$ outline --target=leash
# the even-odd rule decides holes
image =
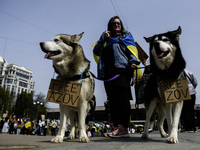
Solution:
[[[111,81],[121,76],[121,74],[122,74],[125,72],[123,72],[120,74],[116,74],[116,75],[109,79],[104,80],[106,79],[100,79],[93,74],[93,73],[89,71],[94,78],[100,81]],[[146,68],[144,67],[138,67],[140,68],[137,67],[135,68],[136,70],[139,69]],[[126,65],[129,66],[129,64]],[[131,77],[134,78],[134,76]],[[131,86],[133,84],[132,82]],[[137,76],[136,75],[136,77],[137,77]],[[134,80],[133,79],[133,81],[134,81]]]
[[[100,79],[93,74],[93,73],[89,71],[94,78],[101,81],[111,81],[119,77],[121,74],[118,74],[111,78],[106,80]]]

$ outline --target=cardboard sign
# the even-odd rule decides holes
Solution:
[[[159,86],[161,98],[164,103],[175,102],[185,100],[190,100],[191,98],[188,86],[187,80],[183,78],[179,78],[176,80],[164,80],[159,83]]]
[[[51,80],[48,92],[46,99],[47,102],[51,102],[58,103],[75,107],[77,107],[79,100],[80,92],[81,88],[81,84],[80,84],[76,82],[71,81],[59,80],[51,79]]]

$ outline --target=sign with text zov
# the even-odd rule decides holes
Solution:
[[[82,84],[77,83],[77,82],[61,80],[51,79],[50,85],[49,88],[46,99],[47,102],[52,102],[61,104],[70,106],[77,107],[79,101],[81,86]]]
[[[183,78],[179,78],[175,80],[162,80],[159,84],[159,88],[162,101],[163,102],[165,103],[174,102],[185,100],[190,100],[191,98],[188,86],[187,80]]]

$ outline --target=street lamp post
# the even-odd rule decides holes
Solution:
[[[38,116],[38,106],[42,106],[44,104],[42,102],[38,101],[34,101],[33,103],[36,107],[36,119]]]

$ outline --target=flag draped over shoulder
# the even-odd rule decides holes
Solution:
[[[123,40],[122,38],[118,39],[117,39],[110,37],[110,41],[109,42],[105,42],[104,47],[112,45],[114,43],[123,43],[128,49],[137,59],[138,62],[139,60],[137,47],[135,43],[132,35],[130,34],[132,33],[127,33],[126,37]],[[98,56],[93,53],[93,56],[96,63],[98,63],[99,59],[99,56]],[[137,77],[141,77],[142,75],[142,71],[139,69],[137,69]],[[134,75],[136,78],[136,70],[134,70]],[[96,43],[91,46],[95,47],[95,45],[99,42],[97,41]],[[137,68],[140,68],[140,65],[137,65]]]

